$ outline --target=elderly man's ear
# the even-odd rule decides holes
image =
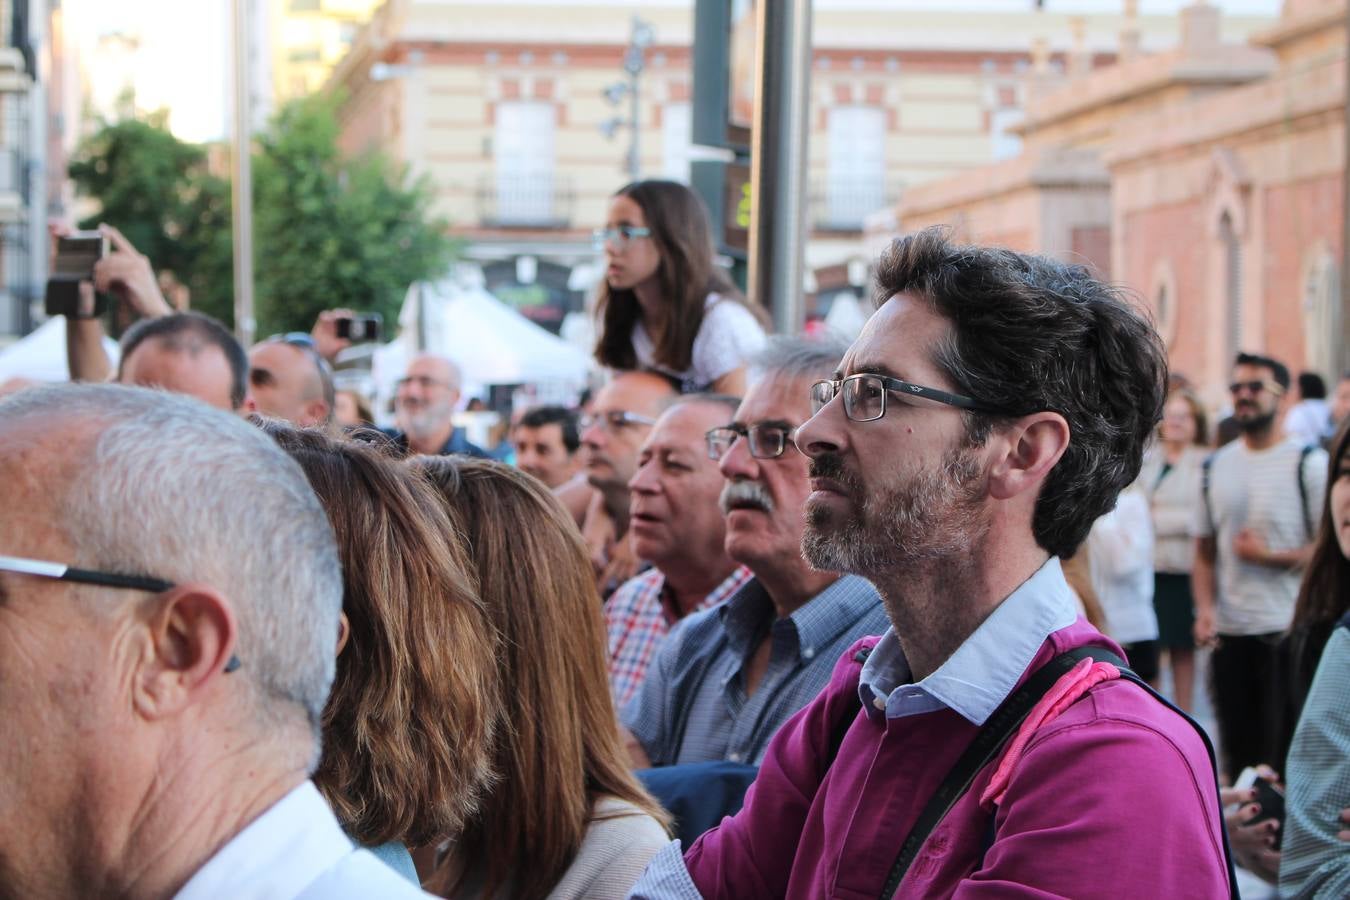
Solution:
[[[237,636],[237,623],[230,604],[216,589],[206,585],[187,584],[174,587],[156,599],[156,605],[142,625],[148,634],[133,679],[133,702],[138,714],[147,719],[166,718],[182,711],[228,674],[225,670],[233,654]]]

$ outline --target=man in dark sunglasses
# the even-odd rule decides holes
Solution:
[[[1311,553],[1316,507],[1325,489],[1327,468],[1325,452],[1285,438],[1278,420],[1292,379],[1283,363],[1266,356],[1242,353],[1234,361],[1229,388],[1239,438],[1219,449],[1205,465],[1202,498],[1191,531],[1197,542],[1192,582],[1196,610],[1195,639],[1202,645],[1213,645],[1210,682],[1225,768],[1233,779],[1245,768],[1267,762],[1281,770],[1286,749],[1275,738],[1279,730],[1271,725],[1285,697],[1276,690],[1277,642],[1290,623],[1299,588],[1301,567]]]
[[[107,384],[35,387],[0,400],[0,820],[0,897],[174,897],[185,900],[225,897],[424,897],[366,851],[356,851],[309,777],[318,762],[321,718],[334,674],[343,588],[334,536],[323,508],[297,465],[271,439],[238,417],[175,394]]]

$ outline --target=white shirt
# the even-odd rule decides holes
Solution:
[[[745,365],[748,359],[763,346],[766,338],[762,328],[751,311],[741,303],[725,299],[717,293],[711,293],[706,300],[704,318],[693,344],[690,368],[680,373],[656,364],[654,343],[641,321],[635,323],[631,340],[639,367],[655,370],[680,380],[684,391],[706,390],[721,377]]]
[[[1098,519],[1092,527],[1087,541],[1092,585],[1106,619],[1105,632],[1119,643],[1126,644],[1157,639],[1160,634],[1153,604],[1154,584],[1154,538],[1148,503],[1139,489],[1128,489],[1119,496],[1116,507]]]
[[[1252,635],[1280,632],[1289,626],[1302,574],[1301,570],[1273,568],[1239,560],[1233,548],[1236,536],[1243,528],[1253,529],[1273,552],[1299,549],[1311,541],[1326,492],[1327,453],[1315,448],[1303,458],[1303,482],[1307,508],[1300,496],[1298,466],[1304,448],[1292,442],[1282,442],[1264,450],[1252,451],[1239,439],[1214,452],[1208,475],[1208,503],[1201,501],[1192,530],[1193,536],[1216,538],[1217,627],[1219,634]]]
[[[1325,399],[1308,399],[1295,404],[1287,413],[1284,423],[1285,434],[1293,441],[1301,445],[1318,445],[1334,433],[1329,404]]]
[[[365,850],[357,850],[341,829],[333,813],[312,782],[304,782],[279,801],[222,847],[181,889],[174,900],[306,900],[353,900],[369,898],[424,898],[429,897]]]

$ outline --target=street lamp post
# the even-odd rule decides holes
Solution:
[[[632,22],[630,41],[624,56],[623,68],[628,77],[627,81],[616,82],[604,88],[603,95],[610,104],[617,107],[626,96],[629,101],[629,114],[627,118],[618,116],[608,119],[598,127],[611,140],[620,128],[628,128],[630,140],[627,156],[627,167],[630,180],[637,181],[641,176],[640,137],[640,77],[645,68],[645,51],[655,40],[655,30],[650,24],[634,16]]]

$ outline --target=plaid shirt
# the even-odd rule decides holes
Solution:
[[[616,709],[623,709],[640,686],[659,645],[671,628],[677,621],[664,597],[665,577],[657,568],[653,567],[631,579],[616,590],[604,606],[610,681]],[[717,606],[741,588],[753,575],[746,567],[739,567],[703,599],[697,609],[702,610]]]
[[[829,681],[839,656],[860,637],[881,634],[890,626],[880,599],[871,582],[846,574],[787,617],[779,620],[772,602],[758,581],[753,579],[722,606],[690,615],[681,621],[657,653],[650,672],[632,701],[622,711],[621,720],[642,746],[653,766],[721,760],[758,765],[780,725],[814,698]],[[744,685],[745,670],[765,635],[771,642],[768,666],[755,692],[747,697]]]
[[[1337,839],[1337,832],[1345,826],[1340,823],[1340,811],[1350,805],[1350,706],[1345,699],[1350,693],[1350,627],[1337,627],[1324,650],[1291,747],[1285,769],[1288,788],[1282,857],[1279,870],[1281,897],[1345,898],[1350,895],[1350,846]]]

